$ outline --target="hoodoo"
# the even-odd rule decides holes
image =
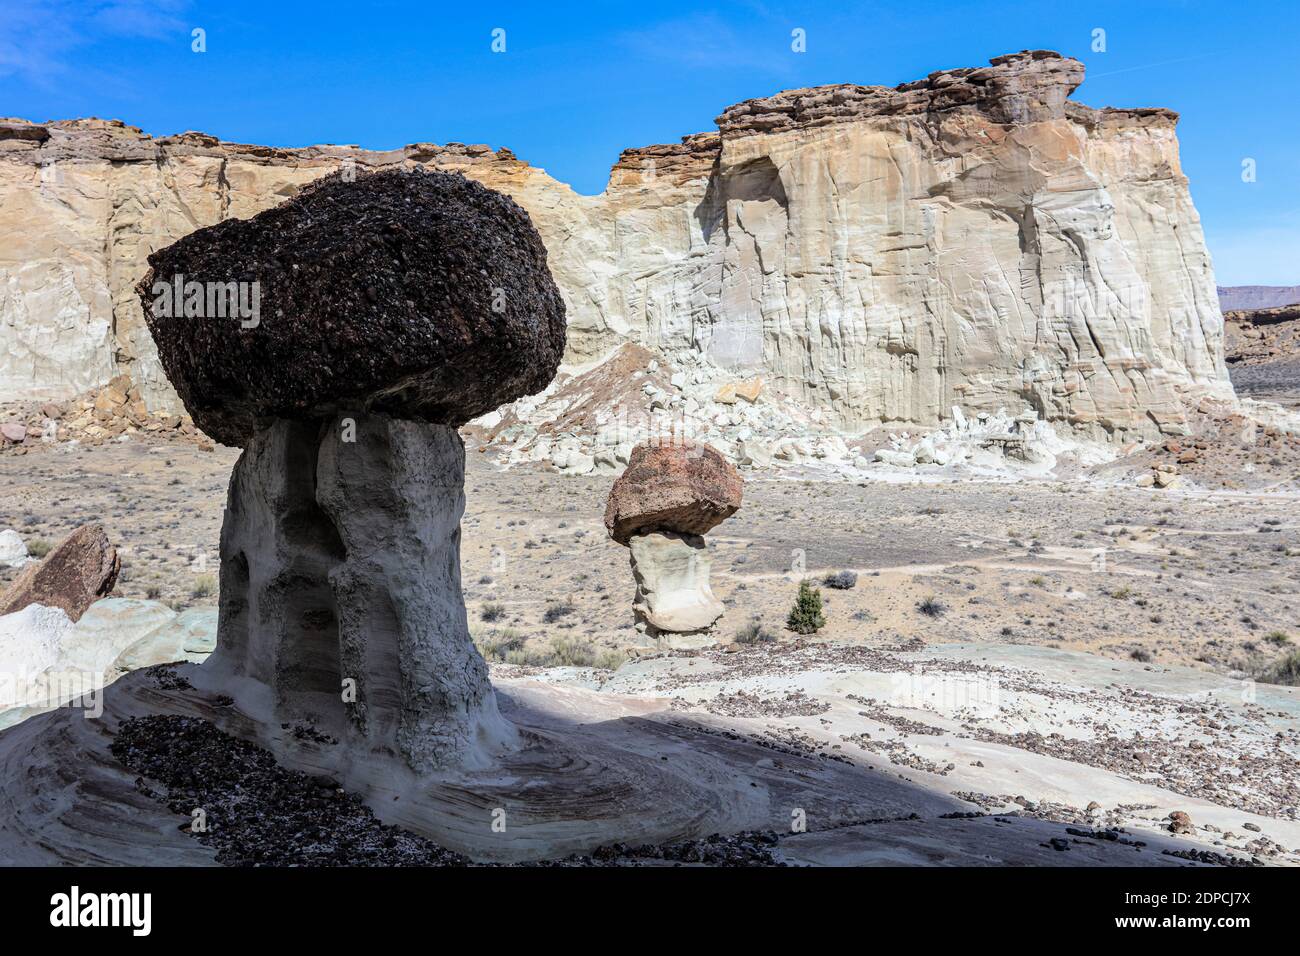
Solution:
[[[232,220],[197,232],[150,257],[152,271],[137,287],[161,361],[197,426],[226,444],[244,447],[231,479],[221,538],[219,645],[211,665],[270,688],[279,721],[310,718],[314,725],[383,753],[399,752],[416,772],[475,763],[513,734],[498,712],[485,664],[470,640],[461,588],[459,548],[465,449],[455,428],[474,416],[545,387],[555,373],[565,342],[564,308],[548,270],[545,250],[526,213],[511,200],[457,175],[398,169],[348,180],[336,175],[311,186],[295,199],[249,220]],[[154,309],[154,296],[169,294],[173,275],[202,287],[255,282],[261,313],[256,322]]]
[[[611,488],[604,519],[610,537],[629,548],[637,589],[634,607],[639,621],[655,632],[690,633],[708,629],[722,616],[724,609],[710,587],[711,560],[704,534],[740,509],[743,482],[733,465],[712,447],[687,440],[642,444],[634,449],[627,468]]]

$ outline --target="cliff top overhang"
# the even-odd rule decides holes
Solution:
[[[1096,110],[1066,101],[1084,80],[1085,66],[1079,61],[1049,50],[1028,50],[991,58],[988,66],[936,71],[924,78],[892,87],[843,84],[785,91],[770,97],[748,100],[727,108],[716,120],[723,139],[803,128],[811,128],[874,117],[907,116],[965,110],[977,111],[999,124],[1016,125],[1066,117],[1087,123],[1130,119],[1175,123],[1178,114],[1164,109]]]
[[[924,120],[960,111],[976,113],[999,125],[1015,125],[1064,118],[1088,128],[1175,126],[1179,114],[1164,108],[1095,109],[1067,99],[1084,82],[1085,66],[1079,61],[1049,50],[1028,50],[991,58],[989,66],[935,71],[924,78],[893,87],[840,84],[783,91],[772,96],[747,100],[729,107],[716,118],[717,130],[684,136],[680,142],[624,149],[613,169],[610,183],[638,182],[647,163],[653,161],[657,173],[682,181],[707,174],[725,141],[758,135],[811,129],[878,118],[909,117]]]
[[[55,161],[80,162],[156,162],[168,156],[200,155],[271,165],[294,164],[317,164],[333,168],[346,158],[374,168],[400,165],[408,161],[437,166],[462,166],[483,163],[506,163],[526,167],[509,148],[492,149],[489,145],[451,142],[443,145],[421,142],[390,150],[369,150],[354,145],[324,144],[302,147],[274,147],[225,141],[203,132],[189,131],[157,138],[119,120],[90,117],[37,123],[18,118],[0,118],[0,158],[43,166]]]

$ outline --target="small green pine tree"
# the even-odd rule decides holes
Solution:
[[[787,619],[787,628],[799,634],[809,634],[814,633],[824,626],[826,622],[822,610],[822,600],[820,590],[811,586],[806,580],[800,584],[798,597]]]

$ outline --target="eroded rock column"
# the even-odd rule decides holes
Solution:
[[[638,620],[652,633],[687,634],[708,630],[725,611],[710,589],[711,560],[704,534],[735,512],[741,505],[742,481],[733,464],[710,446],[684,441],[645,443],[633,449],[628,467],[612,486],[604,518],[610,537],[629,548],[637,589],[633,607]]]
[[[343,678],[356,677],[358,697],[349,707],[349,719],[372,746],[395,746],[417,770],[485,764],[491,752],[513,741],[514,731],[500,716],[484,662],[470,638],[461,587],[460,522],[464,509],[464,446],[455,428],[370,414],[356,427],[355,442],[344,441],[341,420],[327,428],[319,449],[316,500],[338,530],[344,554],[327,575],[337,609],[340,665]]]
[[[711,557],[704,536],[671,532],[652,532],[634,536],[629,543],[632,568],[637,586],[634,608],[638,618],[656,630],[677,633],[688,633],[708,629],[723,615],[724,608],[714,595],[710,587]]]
[[[498,711],[486,667],[468,635],[458,561],[465,457],[457,426],[542,388],[553,378],[564,350],[565,308],[546,265],[546,252],[526,213],[511,200],[459,175],[397,168],[350,179],[326,177],[275,209],[198,231],[150,257],[151,273],[137,286],[160,358],[195,424],[216,440],[245,450],[233,472],[223,530],[218,646],[209,670],[257,720],[274,720],[312,741],[327,733],[367,758],[398,757],[418,772],[483,765],[515,735]],[[236,318],[210,305],[249,302]]]
[[[515,736],[498,711],[485,664],[470,638],[461,590],[459,525],[464,509],[464,449],[455,428],[373,414],[321,423],[277,422],[254,437],[234,469],[222,539],[222,589],[217,654],[233,671],[269,687],[276,718],[282,722],[305,720],[324,732],[345,734],[375,752],[399,754],[417,771],[480,765]]]

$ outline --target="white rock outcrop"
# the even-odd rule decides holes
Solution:
[[[630,538],[631,563],[637,585],[634,607],[638,617],[657,631],[672,634],[690,633],[709,629],[726,610],[713,593],[710,584],[711,560],[706,539],[700,535],[671,532],[651,532]]]
[[[29,562],[29,553],[25,542],[19,533],[11,529],[0,530],[0,563],[12,568],[22,567]]]
[[[456,170],[509,194],[529,211],[548,248],[550,265],[569,309],[568,361],[590,362],[629,340],[669,358],[696,359],[826,412],[829,424],[852,430],[878,423],[937,425],[953,404],[977,411],[1029,405],[1041,418],[1105,440],[1181,432],[1189,397],[1232,395],[1223,361],[1222,329],[1211,262],[1179,162],[1174,113],[1162,109],[1096,110],[1067,101],[1083,78],[1083,64],[1044,50],[997,57],[987,67],[942,71],[896,88],[844,85],[790,91],[729,107],[718,119],[718,130],[622,153],[602,196],[583,197],[502,148],[418,144],[385,153],[332,146],[290,150],[225,143],[196,132],[156,139],[116,122],[0,123],[0,398],[65,397],[127,371],[153,407],[176,408],[130,288],[145,271],[145,254],[202,225],[261,212],[340,165],[422,164]],[[585,474],[589,459],[566,453],[563,469]]]
[[[514,740],[514,730],[500,716],[485,665],[471,641],[461,590],[459,547],[463,492],[464,447],[454,428],[370,413],[352,442],[339,419],[326,425],[278,420],[252,438],[234,468],[221,538],[221,609],[217,648],[208,663],[213,672],[255,681],[271,691],[277,719],[288,721],[312,715],[317,726],[375,753],[400,753],[414,770],[425,772],[450,765],[475,766]]]
[[[21,718],[58,707],[70,699],[97,694],[118,671],[113,664],[122,652],[149,634],[163,628],[178,615],[162,602],[136,599],[107,598],[94,602],[76,623],[60,608],[31,603],[19,611],[0,616],[0,727],[7,726]]]

